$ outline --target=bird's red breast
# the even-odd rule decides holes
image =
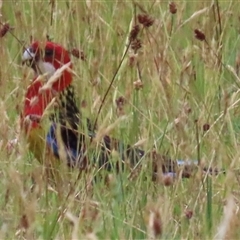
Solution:
[[[37,119],[42,117],[44,111],[48,105],[56,95],[56,94],[61,92],[71,84],[72,80],[72,73],[67,69],[65,69],[59,78],[55,80],[50,89],[46,89],[42,92],[41,89],[43,87],[44,83],[40,81],[36,78],[33,80],[28,88],[25,96],[24,105],[23,111],[21,117],[21,125],[24,126],[24,122],[26,118],[30,116],[33,117],[31,124],[31,128],[39,127],[39,122],[34,120],[34,116]],[[46,42],[44,49],[41,49],[39,42],[34,42],[30,47],[28,51],[32,51],[29,53],[34,54],[33,61],[37,61],[41,60],[43,63],[47,63],[52,65],[56,70],[60,68],[64,65],[70,62],[70,58],[68,52],[61,46],[55,43],[50,42]],[[69,66],[72,68],[72,65]]]

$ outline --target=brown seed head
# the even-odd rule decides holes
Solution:
[[[206,38],[204,33],[197,29],[194,30],[195,36],[195,38],[201,41],[204,41]]]
[[[20,220],[20,227],[24,229],[28,229],[29,227],[29,222],[26,214],[22,215],[22,216]]]
[[[87,106],[87,101],[86,100],[82,100],[81,105],[82,108],[86,108]]]
[[[205,132],[209,130],[210,128],[210,124],[206,123],[203,125],[203,131]]]
[[[186,218],[191,219],[193,215],[193,211],[189,209],[187,209],[186,211],[185,209],[185,214]]]
[[[174,14],[178,13],[177,12],[176,4],[174,2],[170,2],[169,5],[169,9],[170,13]]]
[[[130,33],[129,39],[130,41],[134,41],[137,37],[139,33],[140,29],[140,27],[137,23],[137,25],[135,25],[132,29]]]
[[[149,232],[152,236],[153,237],[155,238],[161,235],[162,233],[162,222],[160,213],[158,209],[154,209],[150,210],[150,211],[148,223],[148,226]]]
[[[71,50],[71,54],[75,57],[79,59],[79,58],[84,61],[86,60],[86,57],[83,51],[78,50],[80,49],[74,48]]]
[[[118,108],[122,108],[125,103],[125,100],[123,96],[120,96],[119,98],[115,100],[116,104]]]
[[[139,14],[138,16],[138,20],[140,24],[141,24],[145,27],[149,27],[153,25],[154,21],[154,19],[148,15],[146,14]]]
[[[2,25],[2,26],[0,30],[0,37],[4,37],[8,31],[12,30],[14,28],[10,27],[11,26],[7,23],[3,24]]]
[[[134,67],[137,61],[136,60],[137,55],[135,54],[131,54],[129,57],[129,65],[130,67]]]
[[[163,177],[163,182],[164,186],[169,186],[173,185],[173,177],[171,176],[167,176],[169,175]]]
[[[139,39],[135,39],[135,40],[131,42],[131,49],[132,49],[136,52],[138,52],[136,51],[142,47],[141,42]]]

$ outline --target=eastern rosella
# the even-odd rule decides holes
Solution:
[[[73,166],[84,167],[86,163],[86,155],[85,134],[79,132],[79,125],[81,125],[81,114],[76,104],[74,93],[74,89],[72,85],[72,64],[67,50],[55,43],[47,41],[46,43],[41,45],[39,42],[35,42],[28,48],[24,51],[22,59],[24,62],[28,62],[34,71],[35,75],[34,79],[28,88],[25,98],[24,107],[21,118],[21,125],[24,130],[30,149],[39,161],[43,162],[45,157],[44,150],[52,152],[57,159],[60,155],[60,145],[63,146],[68,165]],[[112,149],[117,150],[120,154],[121,161],[128,157],[133,165],[140,160],[145,152],[137,148],[133,148],[107,136],[104,136],[99,151],[95,152],[92,161],[98,163],[99,167],[103,167],[106,169],[111,169],[112,165],[109,161],[109,157]],[[49,118],[49,122],[46,127],[43,122],[48,109],[52,107],[54,109]],[[87,137],[94,138],[95,134],[87,122],[88,130]],[[53,107],[54,103],[57,103],[57,107]]]
[[[22,59],[24,63],[28,62],[30,67],[34,70],[35,76],[27,90],[25,97],[23,110],[21,116],[21,127],[29,144],[29,149],[40,162],[45,162],[47,154],[54,156],[53,161],[60,159],[65,159],[68,165],[72,167],[74,166],[83,169],[91,163],[97,164],[99,168],[104,168],[109,170],[113,167],[120,168],[119,164],[123,163],[128,158],[132,167],[136,166],[143,157],[147,155],[152,159],[153,165],[153,178],[156,172],[163,171],[163,173],[168,173],[175,174],[177,165],[183,165],[188,168],[187,166],[196,164],[196,162],[190,161],[172,160],[155,153],[150,154],[146,154],[143,150],[123,144],[122,142],[108,136],[103,136],[98,148],[92,154],[88,154],[87,138],[93,140],[96,136],[94,131],[91,127],[88,118],[85,123],[87,131],[82,131],[83,122],[80,111],[76,103],[74,91],[74,87],[72,86],[73,76],[72,64],[67,50],[55,43],[48,41],[44,43],[35,42],[28,48],[24,51]],[[116,150],[119,154],[119,161],[114,165],[111,160],[111,154],[112,150]],[[188,169],[185,175],[189,176]]]
[[[56,74],[56,70],[64,66],[64,64],[68,64],[67,68],[71,69],[72,67],[69,56],[66,50],[59,45],[47,41],[46,44],[42,49],[39,42],[35,42],[28,48],[27,48],[23,54],[22,60],[25,62],[29,62],[34,71],[35,77],[28,88],[25,98],[23,111],[21,115],[21,126],[24,130],[30,149],[38,160],[42,162],[44,159],[44,151],[46,147],[49,148],[48,143],[46,138],[47,134],[46,129],[42,126],[41,122],[46,109],[51,103],[57,95],[62,93],[66,88],[70,87],[72,80],[72,75],[70,71],[64,69],[52,82],[50,88],[44,89],[45,84]]]

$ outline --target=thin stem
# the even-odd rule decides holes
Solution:
[[[104,96],[100,106],[98,110],[97,114],[93,127],[92,131],[94,131],[94,130],[96,127],[98,119],[99,116],[106,99],[108,94],[109,93],[114,81],[115,80],[118,73],[121,67],[126,56],[131,44],[131,41],[129,41],[129,42],[122,58],[118,66],[118,67],[115,72],[110,83]],[[91,136],[91,142],[93,138]]]

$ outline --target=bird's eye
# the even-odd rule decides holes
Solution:
[[[53,54],[53,49],[45,49],[45,56],[52,56]]]

